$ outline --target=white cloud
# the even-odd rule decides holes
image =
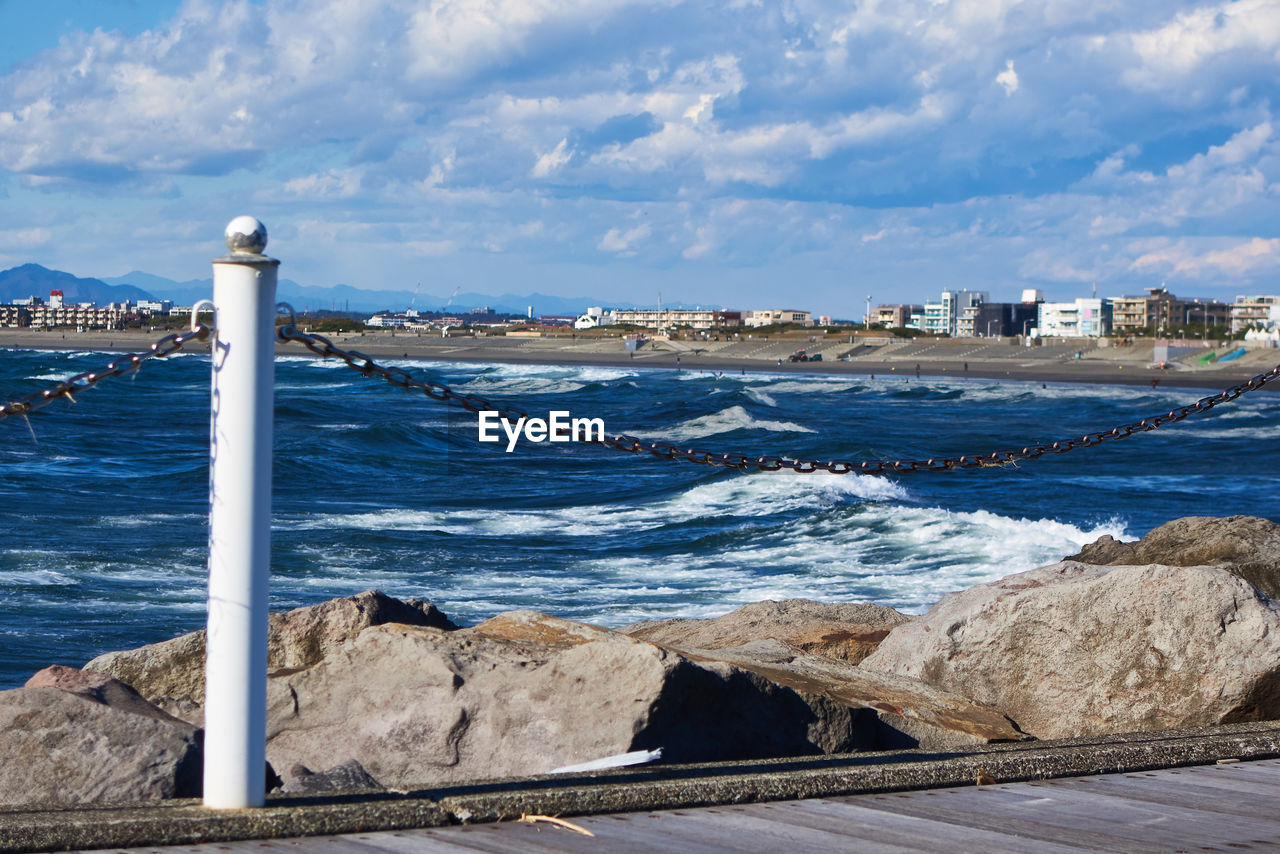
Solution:
[[[555,148],[539,157],[531,172],[531,176],[535,178],[544,178],[556,171],[570,161],[573,155],[572,151],[567,149],[568,139],[562,139]]]
[[[434,0],[411,12],[408,17],[407,39],[411,54],[408,70],[412,76],[419,78],[454,78],[464,76],[480,68],[518,56],[541,28],[590,28],[639,0]]]
[[[1199,249],[1189,240],[1182,240],[1145,253],[1134,260],[1131,267],[1136,270],[1152,269],[1170,274],[1182,274],[1197,276],[1207,272],[1212,273],[1236,275],[1280,268],[1280,239],[1267,239],[1255,237],[1248,241],[1216,249]],[[1196,241],[1203,244],[1209,241]]]
[[[624,253],[631,251],[633,244],[650,236],[652,230],[648,224],[644,224],[625,231],[617,228],[610,229],[600,240],[596,247],[601,250],[609,252]]]
[[[1154,88],[1167,88],[1196,73],[1213,60],[1231,54],[1262,53],[1274,61],[1276,51],[1280,46],[1280,6],[1270,0],[1233,0],[1198,7],[1176,14],[1172,20],[1160,27],[1135,33],[1131,36],[1133,47],[1142,64],[1127,75],[1127,79],[1138,85]]]
[[[362,171],[349,170],[330,170],[324,173],[315,173],[286,181],[283,188],[285,193],[296,197],[316,200],[329,199],[349,199],[355,197],[361,190]]]
[[[684,249],[681,254],[684,259],[691,260],[698,259],[708,254],[715,246],[714,234],[712,229],[704,226],[696,229],[696,241]]]
[[[1019,78],[1015,70],[1013,60],[1007,60],[1005,69],[998,74],[994,80],[1004,88],[1006,96],[1010,96],[1019,89]]]
[[[9,249],[26,249],[40,246],[49,243],[52,238],[52,233],[49,228],[38,227],[32,228],[0,230],[0,245]]]
[[[1280,265],[1280,239],[1266,239],[1255,237],[1248,242],[1221,250],[1207,253],[1204,257],[1204,263],[1217,268],[1227,273],[1239,274],[1259,269],[1271,269]]]

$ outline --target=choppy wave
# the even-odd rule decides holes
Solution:
[[[784,393],[813,395],[828,394],[848,391],[860,387],[861,382],[821,377],[808,381],[787,380],[767,382],[763,385],[754,387],[756,391],[770,393]]]
[[[1129,532],[1118,519],[1087,528],[1051,520],[1006,517],[984,511],[957,513],[939,508],[905,506],[898,502],[838,504],[828,501],[814,505],[820,512],[761,530],[725,537],[715,550],[597,557],[588,554],[562,567],[487,567],[483,573],[451,573],[440,589],[415,587],[415,595],[429,595],[451,614],[481,618],[504,608],[531,607],[604,625],[671,616],[710,616],[761,599],[808,598],[824,601],[872,601],[915,613],[926,609],[943,593],[1061,560],[1104,534],[1124,539]],[[569,514],[451,515],[446,525],[441,517],[385,515],[375,519],[329,519],[327,524],[422,526],[456,535],[498,539],[554,534],[566,538],[637,534],[642,529],[678,528],[693,517],[710,518],[730,505],[693,512],[699,495],[693,490],[658,513],[656,508],[617,511],[588,522],[567,520]],[[332,569],[337,578],[353,572],[369,583],[403,583],[405,579],[348,557]]]
[[[440,511],[408,509],[388,509],[365,513],[313,515],[277,525],[295,530],[338,529],[390,531],[424,531],[457,535],[500,538],[535,534],[563,538],[611,536],[656,529],[691,521],[771,516],[795,509],[810,511],[854,501],[902,499],[907,493],[900,485],[883,478],[842,476],[821,472],[807,475],[784,471],[730,477],[696,486],[656,502],[603,505],[581,505],[531,510],[501,510],[475,509]]]
[[[528,378],[481,377],[455,387],[459,390],[472,394],[491,395],[496,394],[551,395],[569,394],[582,390],[588,384],[572,380],[534,377]]]
[[[815,433],[813,429],[794,422],[756,419],[741,406],[736,405],[711,414],[689,419],[662,430],[660,436],[677,441],[694,439],[741,430],[762,430],[774,432]]]

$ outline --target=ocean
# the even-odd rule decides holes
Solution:
[[[277,360],[272,607],[282,610],[376,587],[394,596],[428,598],[459,623],[473,623],[503,611],[523,607],[606,626],[671,616],[710,617],[758,600],[803,597],[827,601],[872,601],[919,614],[945,593],[1061,559],[1104,534],[1132,540],[1176,516],[1251,514],[1280,520],[1280,396],[1265,390],[1153,433],[1005,468],[892,476],[733,472],[570,443],[479,443],[476,417],[300,352]],[[206,356],[182,354],[45,408],[29,419],[0,420],[0,687],[14,687],[48,663],[79,665],[99,653],[155,642],[204,626],[210,364]],[[1082,435],[1167,411],[1215,391],[948,378],[716,372],[387,360],[388,364],[540,415],[556,410],[603,420],[607,430],[726,451],[823,459],[908,458],[986,452]],[[0,399],[12,400],[109,361],[109,353],[0,350]]]

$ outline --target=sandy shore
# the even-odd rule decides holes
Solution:
[[[1157,385],[1214,390],[1228,387],[1280,365],[1280,350],[1257,349],[1223,365],[1199,365],[1199,357],[1209,351],[1200,349],[1173,360],[1165,370],[1152,366],[1153,346],[1097,347],[1085,342],[1062,342],[1026,347],[1009,340],[973,339],[931,339],[882,345],[854,344],[848,336],[804,336],[738,341],[650,341],[637,352],[629,354],[619,338],[517,338],[513,337],[445,338],[425,334],[380,332],[329,336],[338,346],[376,357],[418,360],[587,365],[722,372],[749,371],[869,375],[880,377],[954,377],[1049,382],[1115,383],[1146,386]],[[0,348],[140,352],[166,333],[140,331],[79,333],[0,329]],[[822,362],[788,362],[789,355],[799,348],[824,356]],[[281,344],[277,353],[307,355],[308,351],[299,344]],[[208,346],[196,343],[188,348],[196,352],[208,352]],[[1267,389],[1280,390],[1280,380]]]

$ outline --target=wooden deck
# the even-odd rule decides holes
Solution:
[[[616,813],[568,819],[595,835],[591,837],[545,823],[514,822],[338,836],[120,850],[174,854],[224,854],[228,852],[308,852],[366,854],[381,852],[633,852],[676,851],[686,854],[757,851],[786,854],[797,852],[1078,852],[1223,852],[1280,851],[1280,758],[1130,774],[1116,774],[1045,781],[643,813]]]

